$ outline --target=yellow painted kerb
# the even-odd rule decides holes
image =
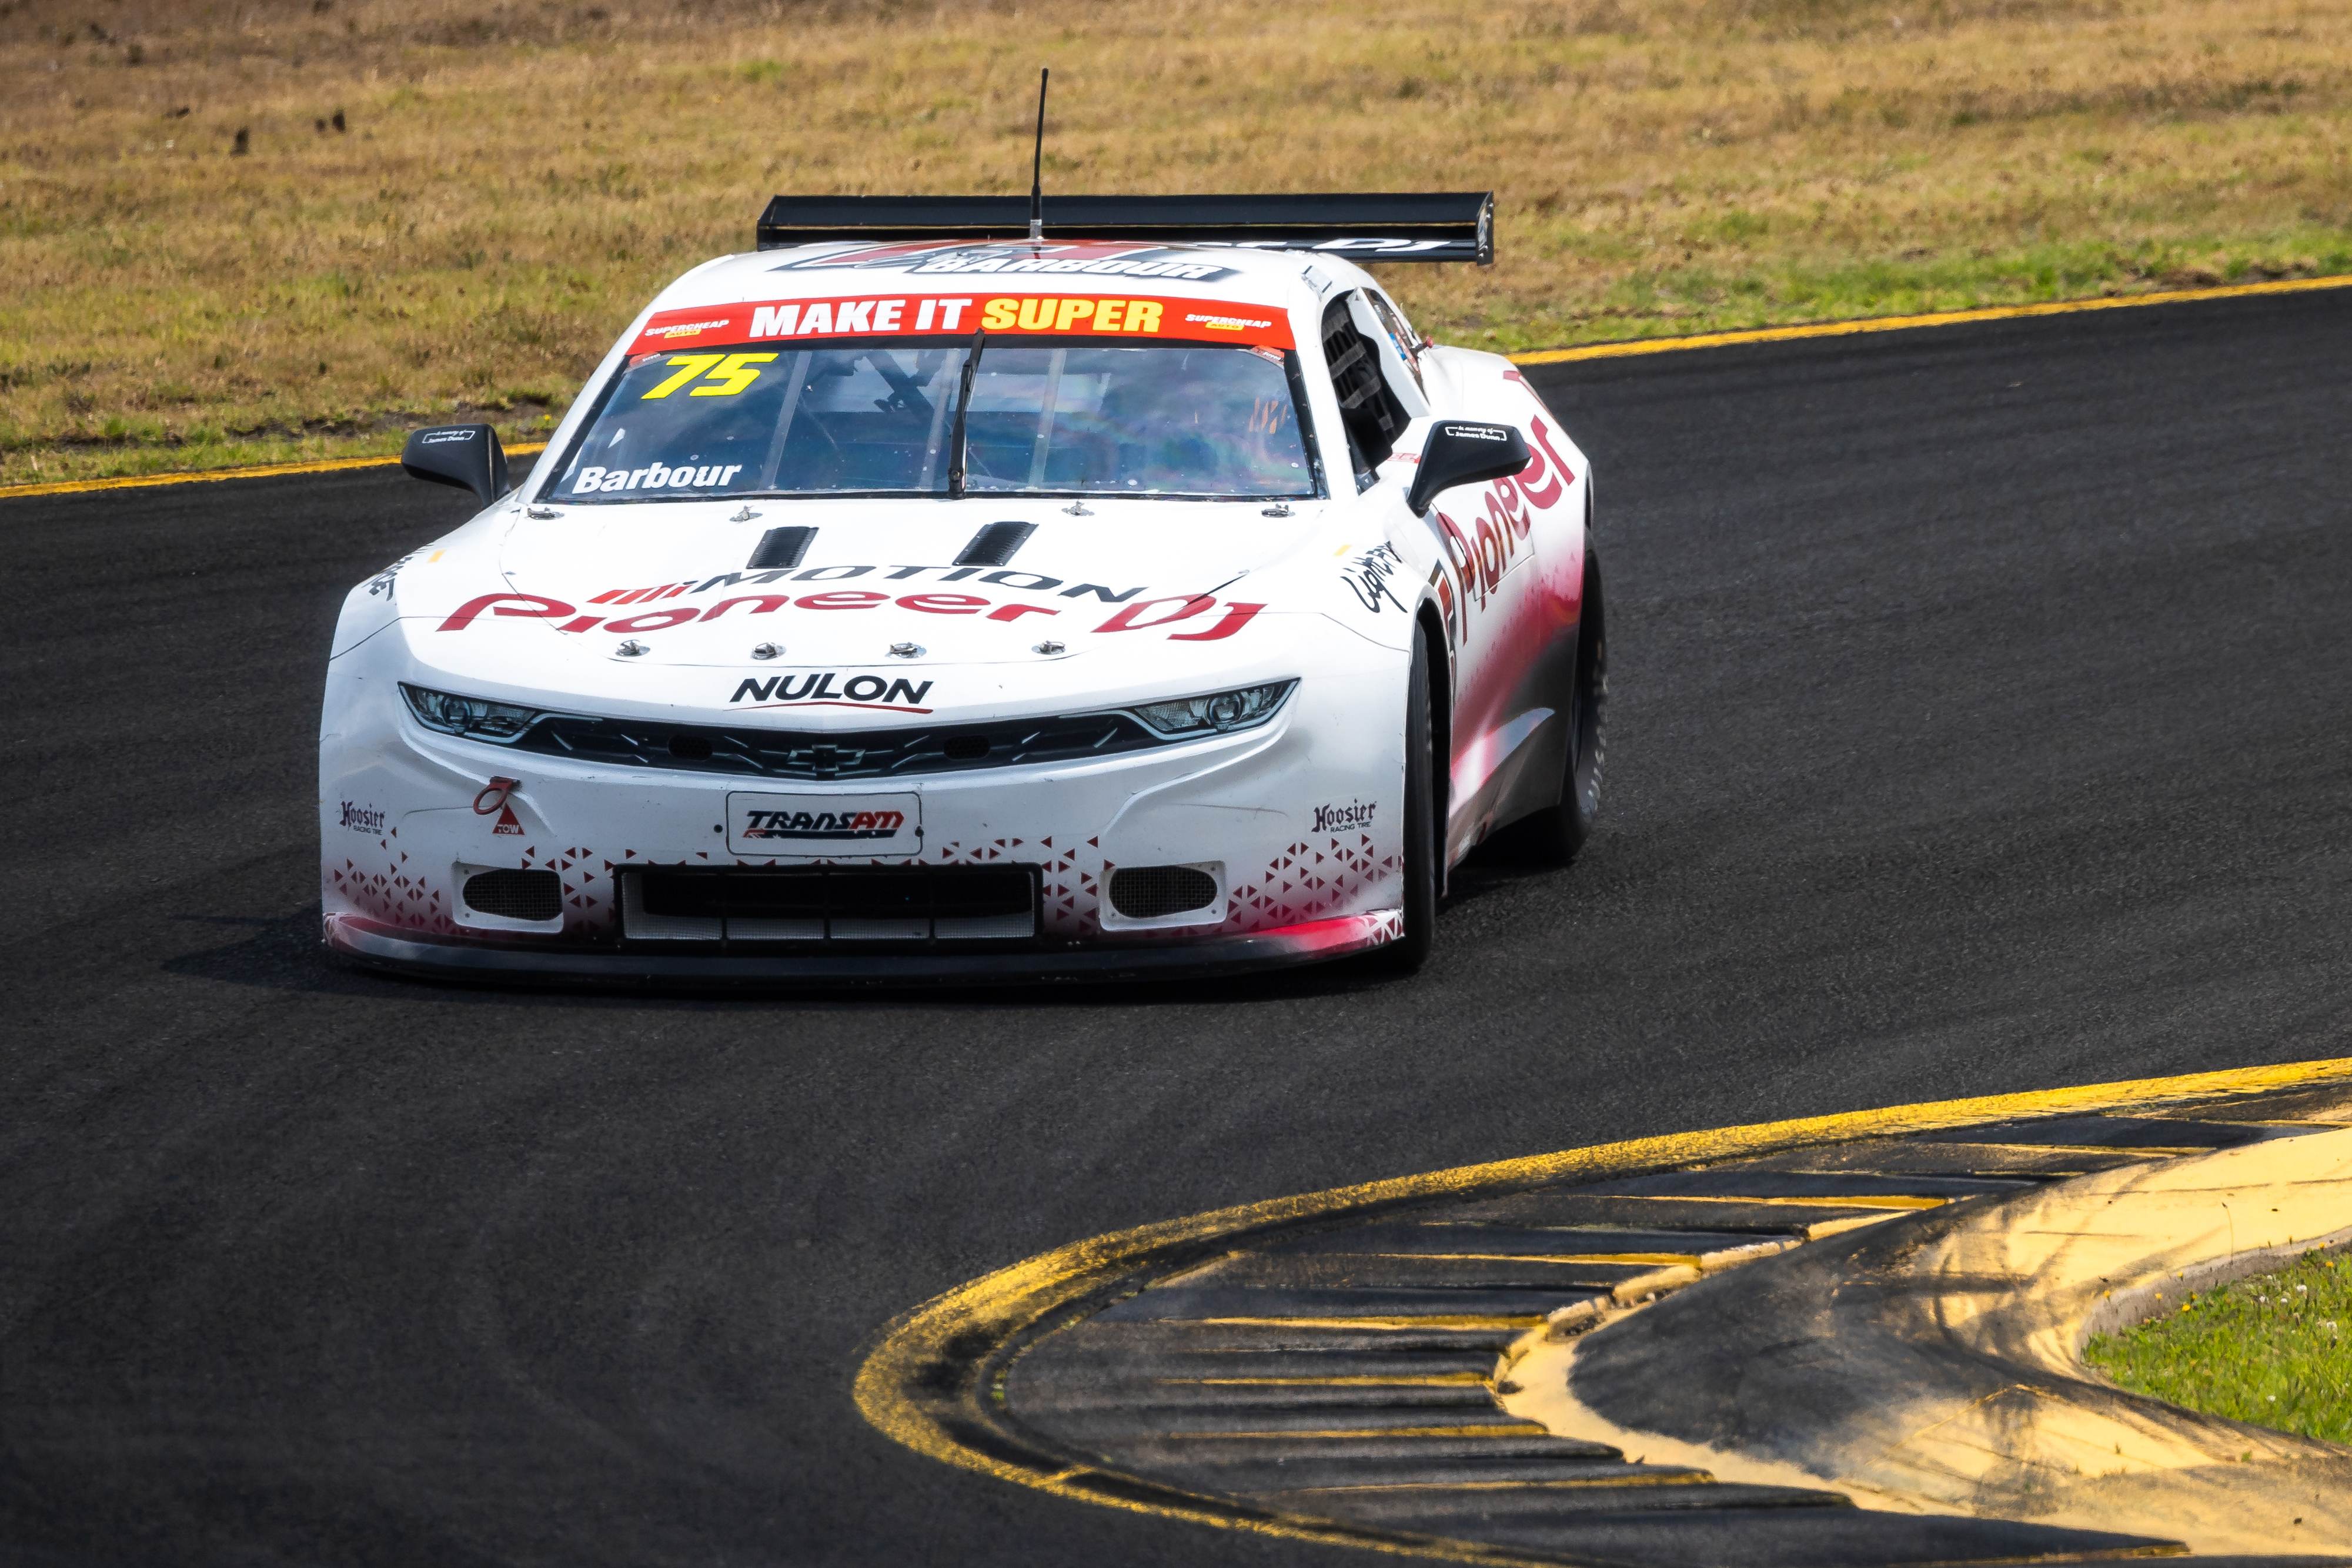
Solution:
[[[1778,342],[2114,309],[2352,287],[2352,275],[2315,278],[2277,280],[2193,289],[1818,323],[1606,343],[1573,348],[1529,351],[1508,356],[1516,365],[1543,365],[1708,348]]]
[[[0,486],[0,498],[66,494],[330,472],[395,465],[400,460],[396,455],[319,460],[85,480],[40,483]],[[530,455],[544,450],[546,442],[505,447],[509,456]]]
[[[1083,1301],[1092,1291],[1213,1245],[1301,1220],[1404,1201],[1472,1197],[1541,1184],[1686,1166],[1825,1144],[1919,1134],[2031,1117],[2112,1112],[2159,1103],[2224,1099],[2352,1077],[2352,1058],[1955,1100],[1649,1138],[1438,1171],[1250,1204],[1092,1238],[993,1272],[931,1301],[889,1323],[856,1376],[854,1395],[861,1414],[883,1434],[929,1458],[1071,1499],[1216,1526],[1468,1562],[1524,1562],[1507,1550],[1465,1542],[1361,1531],[1319,1521],[1275,1515],[1044,1457],[1031,1464],[994,1419],[989,1391],[959,1382],[996,1347]]]

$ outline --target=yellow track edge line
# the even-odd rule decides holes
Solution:
[[[1220,1528],[1457,1562],[1532,1566],[1562,1559],[1528,1557],[1500,1546],[1358,1527],[1189,1492],[1139,1477],[1080,1465],[1035,1448],[1004,1421],[988,1370],[1008,1342],[1084,1322],[1086,1312],[1054,1321],[1091,1296],[1155,1264],[1193,1267],[1218,1246],[1303,1221],[1416,1201],[1465,1197],[1577,1178],[1588,1180],[1866,1138],[1915,1134],[2030,1117],[2109,1112],[2163,1103],[2223,1100],[2310,1084],[2352,1080],[2352,1058],[1936,1102],[1647,1138],[1465,1166],[1247,1204],[1089,1238],[997,1270],[898,1315],[875,1335],[852,1386],[859,1414],[883,1435],[929,1458],[1067,1499]]]
[[[1726,331],[1689,336],[1626,340],[1572,348],[1525,351],[1507,356],[1516,365],[1535,366],[1729,346],[1779,342],[2125,308],[2352,287],[2350,275],[2069,300]]]
[[[401,459],[395,455],[316,460],[76,481],[61,481],[0,486],[0,499],[17,497],[136,488],[331,472],[396,465]],[[544,450],[546,443],[519,444],[504,448],[509,456],[533,455]]]

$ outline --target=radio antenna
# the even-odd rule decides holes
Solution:
[[[1029,228],[1029,238],[1034,242],[1044,238],[1042,209],[1042,145],[1045,124],[1046,93],[1050,68],[1041,68],[1040,92],[1034,154],[1033,161],[1033,183]]]

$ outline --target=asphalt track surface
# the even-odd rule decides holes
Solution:
[[[0,1558],[25,1564],[1055,1564],[1360,1562],[1351,1552],[1069,1504],[915,1458],[862,1425],[849,1379],[892,1315],[992,1268],[1097,1232],[1294,1191],[1645,1134],[1969,1094],[2352,1054],[2345,933],[2352,928],[2352,524],[2346,486],[2352,298],[2333,293],[1572,365],[1530,372],[1596,462],[1613,648],[1604,824],[1570,872],[1467,871],[1426,972],[1398,983],[1344,969],[1184,989],[913,997],[645,998],[441,988],[339,969],[318,948],[312,747],[325,639],[346,587],[458,519],[451,495],[376,473],[0,502],[10,578],[0,1140]]]

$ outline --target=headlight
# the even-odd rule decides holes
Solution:
[[[1297,684],[1296,678],[1215,694],[1138,706],[1131,710],[1148,725],[1163,735],[1182,736],[1246,729],[1264,724],[1276,713]]]
[[[543,710],[427,690],[401,683],[401,690],[414,716],[423,726],[439,732],[497,743],[509,742],[519,737],[541,716]]]

